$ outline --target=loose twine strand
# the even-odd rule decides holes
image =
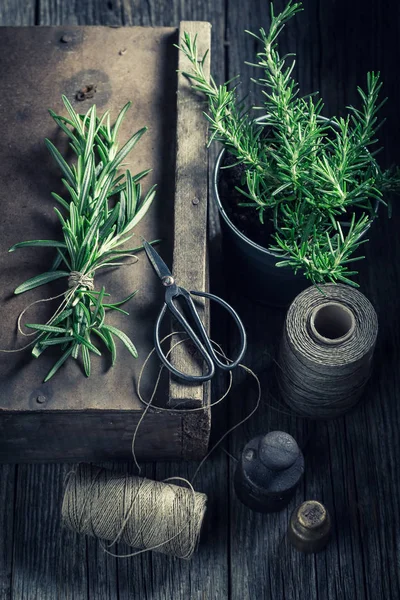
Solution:
[[[206,508],[207,495],[194,491],[193,483],[203,465],[219,444],[233,431],[249,419],[258,409],[261,398],[261,387],[258,376],[249,368],[242,364],[238,365],[255,379],[257,384],[257,397],[256,404],[248,415],[224,433],[200,462],[191,480],[180,477],[172,477],[159,482],[140,477],[113,474],[103,469],[97,469],[94,474],[89,465],[80,465],[76,471],[69,474],[62,507],[62,517],[65,525],[74,530],[98,538],[105,552],[117,558],[126,558],[154,550],[181,558],[188,559],[192,556],[199,542],[200,532]],[[141,469],[136,457],[135,444],[141,423],[152,406],[164,366],[160,367],[153,390],[148,401],[144,399],[141,390],[142,377],[148,363],[155,350],[154,348],[146,358],[140,371],[137,384],[137,392],[140,400],[146,407],[135,429],[132,441],[132,453],[136,467],[140,474]],[[228,388],[219,399],[207,406],[184,409],[157,408],[157,411],[182,414],[182,410],[192,412],[207,410],[223,401],[231,390],[233,378],[230,371]],[[122,541],[139,550],[128,554],[116,554],[108,550],[119,541]],[[219,355],[228,362],[230,362],[219,345],[212,341]],[[187,341],[183,339],[171,345],[166,357],[179,345]],[[173,332],[162,339],[161,344],[170,338],[184,332]],[[189,487],[176,486],[169,482],[180,481]],[[101,539],[110,541],[107,547],[102,544]]]

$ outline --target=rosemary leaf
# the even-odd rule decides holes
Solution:
[[[20,294],[40,286],[61,278],[69,276],[69,273],[64,271],[50,271],[37,276],[31,278],[26,281],[15,289],[14,294]]]
[[[142,200],[140,181],[151,171],[147,168],[136,174],[117,172],[119,167],[146,131],[146,126],[133,134],[122,148],[118,150],[118,133],[131,102],[125,105],[112,126],[108,110],[99,118],[94,104],[84,116],[77,113],[64,95],[62,98],[68,117],[50,112],[51,117],[69,139],[75,154],[75,160],[69,164],[50,140],[45,141],[47,147],[61,171],[66,193],[65,199],[53,191],[52,196],[61,205],[64,215],[55,207],[64,240],[33,240],[16,243],[10,248],[10,252],[23,247],[46,247],[57,251],[50,271],[31,278],[17,287],[14,294],[19,294],[61,278],[69,278],[59,311],[45,324],[27,324],[39,334],[32,351],[33,356],[38,357],[47,347],[60,346],[64,352],[47,375],[45,381],[49,380],[70,356],[77,360],[81,348],[84,372],[89,377],[91,370],[90,352],[101,356],[100,350],[90,341],[92,332],[101,339],[110,353],[113,366],[116,360],[116,347],[112,336],[119,338],[134,357],[138,355],[134,344],[124,332],[110,325],[105,325],[106,309],[128,315],[127,311],[118,307],[133,298],[136,291],[120,302],[104,302],[109,295],[103,286],[99,292],[94,288],[94,277],[97,268],[108,266],[116,267],[125,264],[122,260],[141,247],[124,250],[122,246],[132,238],[132,230],[147,212],[155,196],[155,186],[151,187]]]
[[[57,362],[54,365],[47,375],[44,380],[44,382],[46,382],[54,376],[54,375],[64,363],[71,354],[73,350],[73,346],[71,346],[71,347],[67,349]]]
[[[19,248],[28,247],[43,247],[66,248],[65,242],[50,240],[31,240],[33,241],[28,241],[16,243],[16,244],[9,248],[8,252],[12,252]]]
[[[132,355],[136,358],[138,357],[138,354],[136,349],[129,338],[126,334],[115,327],[114,327],[110,325],[103,325],[103,331],[105,330],[119,338],[124,344]]]

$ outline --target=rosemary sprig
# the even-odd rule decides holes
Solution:
[[[128,170],[123,174],[118,174],[118,169],[145,132],[146,127],[139,130],[119,150],[118,133],[124,117],[131,103],[126,104],[112,127],[109,110],[99,119],[94,104],[84,116],[75,112],[67,97],[61,97],[69,117],[58,115],[50,110],[50,115],[68,137],[77,160],[69,165],[50,140],[46,139],[46,145],[63,174],[62,180],[68,194],[67,200],[53,192],[52,197],[59,203],[60,209],[54,208],[62,228],[63,241],[49,240],[35,240],[20,242],[9,248],[10,252],[22,247],[42,247],[55,248],[57,254],[50,270],[26,281],[16,288],[15,294],[20,294],[60,278],[66,278],[69,286],[58,310],[46,324],[29,324],[25,326],[39,332],[32,353],[36,358],[50,346],[61,346],[62,355],[44,379],[48,381],[71,355],[76,360],[81,351],[85,375],[89,376],[91,369],[91,353],[101,354],[92,341],[92,333],[99,338],[110,352],[114,366],[116,358],[116,348],[114,338],[118,338],[133,356],[137,358],[137,350],[127,335],[115,327],[105,323],[106,311],[116,311],[129,314],[120,307],[135,295],[136,291],[121,301],[112,303],[105,301],[109,296],[104,287],[99,291],[94,290],[94,276],[101,269],[121,266],[125,257],[132,257],[141,247],[126,249],[122,247],[133,235],[132,230],[148,211],[155,195],[155,185],[142,197],[140,180],[149,173],[150,168],[133,176]]]
[[[314,283],[341,281],[356,286],[350,278],[357,273],[349,270],[349,262],[357,259],[350,258],[360,245],[362,237],[375,216],[375,205],[377,201],[385,204],[382,194],[400,190],[400,170],[382,171],[375,158],[376,133],[380,126],[377,115],[385,100],[379,103],[379,94],[382,84],[379,79],[379,73],[368,73],[366,91],[358,88],[361,101],[361,108],[349,107],[346,118],[331,117],[329,121],[320,117],[324,104],[317,94],[301,98],[298,85],[292,75],[295,62],[292,54],[280,57],[276,41],[285,24],[302,9],[302,5],[290,0],[281,13],[275,15],[272,3],[270,26],[268,32],[261,28],[258,35],[247,32],[258,40],[262,49],[256,56],[256,63],[247,63],[259,69],[261,74],[254,82],[261,86],[264,100],[262,105],[253,107],[266,113],[262,123],[256,122],[238,95],[238,85],[232,80],[218,86],[212,76],[209,81],[204,74],[204,64],[207,54],[199,58],[196,38],[185,33],[179,48],[191,63],[191,69],[183,73],[191,83],[193,90],[206,94],[209,110],[204,114],[209,121],[210,141],[217,140],[245,167],[244,187],[239,189],[245,198],[241,206],[254,207],[262,223],[268,218],[273,224],[272,244],[266,235],[266,246],[283,258],[277,266],[290,266],[296,271],[300,270]],[[352,221],[345,234],[340,224],[344,221]]]

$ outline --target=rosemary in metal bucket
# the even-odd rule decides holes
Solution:
[[[33,240],[16,243],[8,251],[29,247],[45,247],[56,250],[56,256],[50,270],[26,281],[16,288],[15,294],[21,294],[37,287],[62,278],[66,279],[68,287],[58,308],[46,324],[33,323],[25,325],[37,334],[32,344],[32,353],[36,358],[50,346],[61,346],[62,354],[47,375],[45,381],[49,380],[69,357],[77,359],[81,352],[85,374],[89,377],[91,369],[91,353],[101,355],[100,350],[93,343],[92,335],[100,340],[111,354],[114,365],[116,357],[115,337],[119,339],[133,356],[137,357],[136,347],[123,331],[106,323],[106,310],[129,314],[120,307],[135,295],[135,291],[119,302],[109,302],[104,286],[99,290],[95,289],[94,277],[99,270],[124,264],[121,260],[134,254],[141,246],[127,249],[123,246],[133,237],[132,230],[147,212],[155,195],[155,185],[142,197],[140,180],[148,174],[151,168],[132,176],[129,170],[119,174],[118,169],[148,128],[144,127],[131,136],[122,148],[118,148],[118,132],[131,102],[124,105],[113,126],[108,110],[99,118],[94,104],[84,116],[77,113],[64,95],[62,98],[68,117],[49,112],[56,123],[68,137],[76,159],[72,165],[68,163],[50,140],[46,139],[46,145],[62,173],[67,199],[53,192],[52,196],[60,206],[54,208],[61,225],[63,240]]]
[[[194,91],[204,95],[207,105],[205,116],[209,123],[210,141],[221,142],[231,159],[223,168],[238,167],[238,177],[233,178],[238,197],[227,198],[225,221],[234,219],[233,225],[247,241],[249,257],[256,254],[255,263],[267,261],[266,252],[274,258],[277,267],[289,267],[296,273],[301,273],[313,284],[336,282],[357,286],[352,277],[356,274],[353,262],[362,258],[354,254],[365,241],[365,233],[375,218],[378,203],[387,204],[383,196],[400,190],[400,168],[382,170],[375,157],[380,108],[385,100],[380,101],[381,82],[379,73],[368,72],[365,90],[359,87],[360,106],[348,106],[346,117],[331,116],[328,120],[322,117],[323,100],[317,93],[301,96],[298,83],[293,76],[294,57],[292,53],[281,56],[279,52],[279,37],[286,24],[303,9],[302,3],[289,0],[277,15],[272,2],[269,30],[261,28],[257,34],[247,31],[257,42],[255,61],[248,63],[260,73],[253,81],[261,87],[263,102],[251,108],[262,111],[263,119],[255,119],[239,92],[239,84],[236,77],[220,85],[203,70],[207,54],[199,55],[196,37],[185,33],[178,46],[190,66],[184,73]],[[258,215],[260,227],[254,240],[254,215]]]

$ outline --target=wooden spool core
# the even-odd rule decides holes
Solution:
[[[335,302],[329,302],[314,309],[311,314],[310,319],[310,325],[311,333],[315,340],[324,344],[334,345],[342,343],[351,337],[355,328],[355,318],[353,312],[345,305]]]

